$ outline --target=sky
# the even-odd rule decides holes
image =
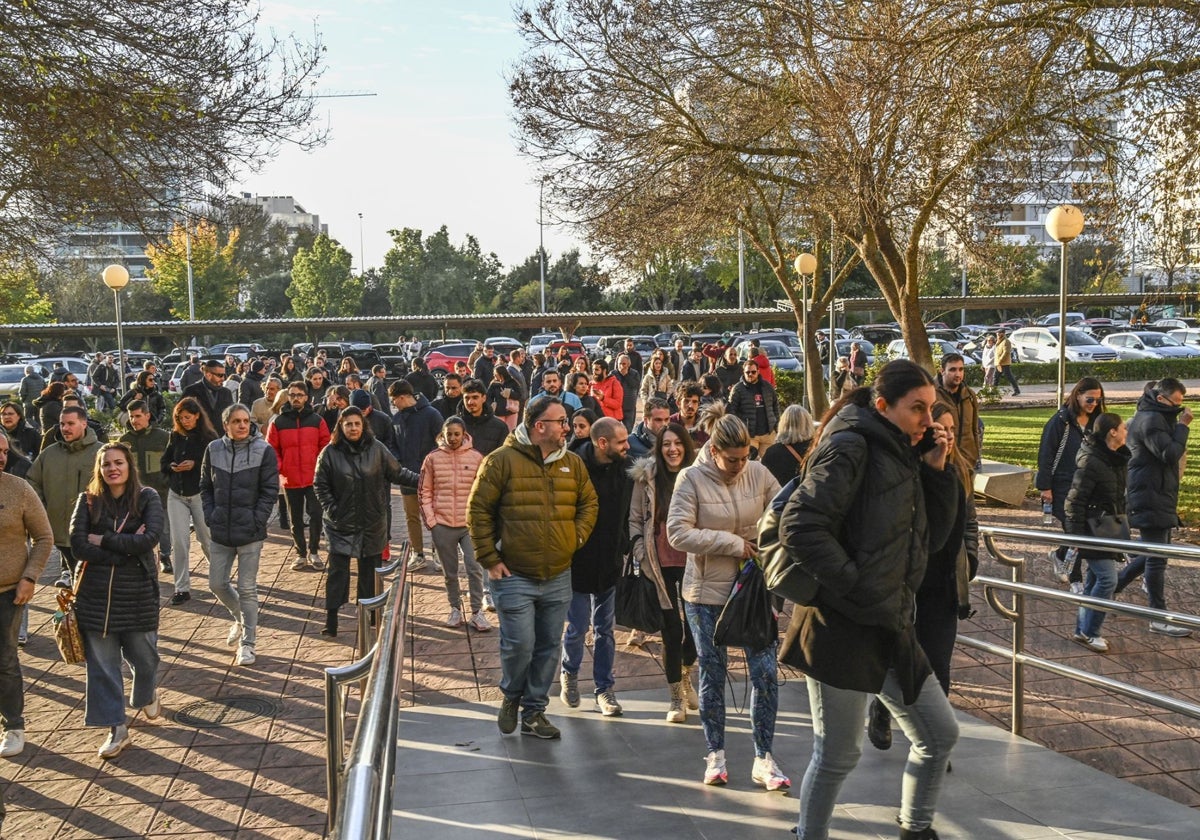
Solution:
[[[353,256],[355,268],[380,266],[392,242],[387,231],[407,227],[420,229],[427,235],[446,225],[453,243],[462,243],[468,233],[475,236],[484,252],[495,252],[507,269],[538,252],[538,176],[532,161],[519,154],[505,78],[523,50],[508,0],[450,0],[444,4],[416,0],[262,0],[262,23],[279,35],[291,33],[310,39],[315,24],[327,49],[325,72],[318,84],[319,92],[370,91],[375,97],[320,99],[316,114],[331,135],[327,145],[309,153],[287,146],[257,172],[246,175],[236,189],[258,195],[290,195],[310,213],[318,213],[330,232]],[[551,261],[568,248],[582,246],[572,231],[546,223],[545,242]]]

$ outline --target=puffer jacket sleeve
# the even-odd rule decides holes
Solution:
[[[215,507],[213,467],[211,461],[211,445],[205,449],[201,465],[200,488],[203,512],[206,521],[211,521]]]
[[[503,488],[506,482],[507,469],[503,458],[489,455],[483,461],[471,491],[468,503],[468,527],[477,560],[483,568],[489,569],[504,561],[496,546],[499,534],[499,528],[497,515]]]
[[[426,456],[421,468],[417,489],[423,521],[427,528],[432,528],[437,522],[436,515],[435,492],[438,482],[436,475],[439,450],[435,450]]]
[[[640,566],[646,560],[647,550],[645,544],[647,523],[650,507],[647,492],[653,492],[654,485],[640,480],[635,482],[631,498],[629,521],[629,536],[633,561]]]
[[[70,533],[72,552],[77,560],[81,560],[100,565],[115,566],[120,565],[129,559],[100,545],[94,545],[88,541],[88,536],[91,531],[91,513],[88,506],[86,494],[79,494],[73,514]]]
[[[274,448],[269,446],[264,446],[264,454],[260,462],[258,479],[259,491],[255,506],[255,521],[258,531],[265,534],[266,526],[272,513],[277,506],[280,483],[279,478],[279,465]],[[322,420],[321,428],[325,428]]]
[[[1151,455],[1168,469],[1176,469],[1186,450],[1189,434],[1189,426],[1163,418],[1163,422],[1149,424],[1141,444]]]
[[[102,538],[101,547],[120,554],[138,557],[152,551],[157,547],[164,523],[163,509],[158,493],[149,488],[144,488],[140,497],[141,511],[140,515],[141,523],[140,533],[108,531]]]
[[[1079,467],[1075,473],[1071,488],[1065,501],[1066,523],[1066,532],[1074,534],[1088,534],[1087,512],[1095,494],[1100,477],[1099,470],[1101,466],[1096,458],[1085,454],[1080,459]]]
[[[810,459],[801,482],[785,505],[780,521],[780,539],[790,557],[836,596],[845,596],[853,589],[858,579],[858,568],[840,541],[846,514],[853,504],[863,481],[867,457],[866,443],[859,435],[849,432],[835,435],[820,444]]]
[[[666,520],[668,541],[675,549],[695,555],[714,555],[739,558],[743,556],[745,543],[741,536],[727,531],[699,528],[698,521],[700,503],[698,482],[706,479],[694,466],[686,469],[678,479]]]
[[[325,447],[318,457],[317,466],[314,478],[314,491],[319,503],[327,518],[331,518],[336,505],[332,472],[334,459],[336,454],[332,447]]]

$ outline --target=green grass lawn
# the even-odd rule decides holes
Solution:
[[[1052,413],[1049,408],[984,411],[982,417],[985,424],[983,458],[1027,466],[1036,470],[1042,430]],[[1185,527],[1200,527],[1200,478],[1197,474],[1198,466],[1185,471],[1182,483],[1179,504],[1179,514]],[[1117,405],[1110,408],[1127,420],[1134,414],[1134,405]],[[1188,454],[1190,463],[1194,460],[1195,436],[1189,439]]]

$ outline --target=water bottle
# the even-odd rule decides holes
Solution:
[[[1048,501],[1044,501],[1042,507],[1042,524],[1045,526],[1052,526],[1055,524],[1055,520],[1052,503]]]
[[[1079,554],[1079,548],[1072,546],[1067,550],[1065,557],[1065,565],[1069,568],[1073,566]]]

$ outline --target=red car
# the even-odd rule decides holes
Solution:
[[[466,361],[476,347],[475,342],[461,342],[463,343],[441,345],[430,351],[424,358],[430,372],[437,380],[440,386],[445,375],[454,371],[454,366],[457,361]]]
[[[566,347],[573,362],[580,357],[588,358],[587,352],[581,341],[569,341],[557,340],[551,342],[544,351],[547,358],[557,358],[561,348]]]

